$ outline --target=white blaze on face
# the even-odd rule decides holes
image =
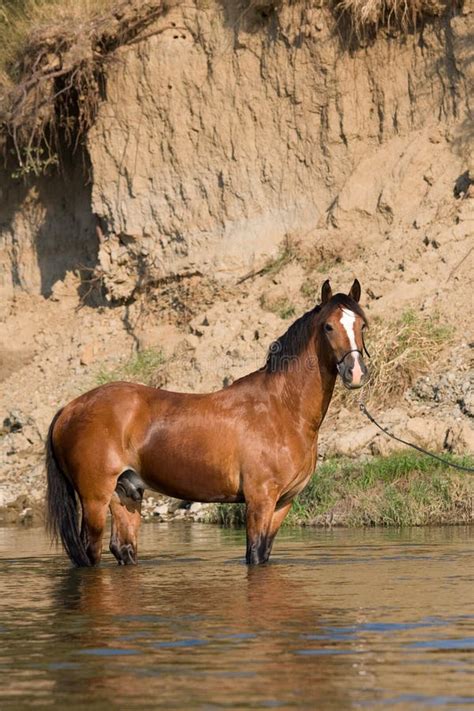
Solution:
[[[360,383],[362,376],[362,371],[360,363],[360,354],[357,350],[354,327],[356,318],[354,312],[343,308],[340,322],[347,334],[349,340],[350,346],[354,360],[354,364],[352,374],[352,381],[354,385],[358,385]]]

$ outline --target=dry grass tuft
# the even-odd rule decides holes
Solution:
[[[265,11],[265,16],[291,5],[297,6],[302,10],[300,30],[306,36],[314,36],[310,30],[320,8],[328,8],[344,23],[349,30],[348,36],[353,35],[360,40],[374,36],[380,28],[386,28],[390,31],[399,30],[405,33],[417,28],[421,23],[422,18],[439,16],[443,14],[450,8],[458,4],[458,0],[327,0],[323,2],[319,0],[247,0],[249,9],[253,8],[257,11]]]
[[[404,33],[416,28],[423,16],[433,17],[441,15],[445,12],[450,4],[445,0],[336,0],[334,7],[337,12],[347,17],[355,33],[359,37],[363,36],[369,31],[376,31],[381,27],[385,27],[390,30],[401,29]]]
[[[82,32],[90,29],[90,24],[100,18],[102,14],[117,4],[116,0],[6,0],[0,10],[0,68],[14,80],[20,72],[21,74],[23,59],[30,49],[47,36],[51,39],[63,35],[65,44],[73,34]]]
[[[322,5],[321,0],[302,0],[301,4],[305,11],[306,21],[310,23],[312,15],[315,9],[326,6],[333,11],[340,20],[345,20],[350,30],[350,34],[355,35],[359,40],[374,35],[380,28],[384,27],[391,31],[400,30],[405,33],[417,28],[421,23],[422,17],[434,17],[442,15],[451,7],[457,4],[457,0],[330,0]],[[294,4],[294,0],[279,0],[268,4],[277,9],[290,4]],[[250,0],[253,4],[256,0]]]

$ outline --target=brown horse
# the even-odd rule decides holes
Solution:
[[[197,502],[246,502],[247,564],[266,563],[276,534],[290,508],[293,498],[304,488],[316,467],[318,433],[331,399],[338,371],[347,388],[361,387],[368,375],[363,360],[363,335],[366,319],[359,305],[360,285],[356,279],[348,295],[332,293],[328,280],[323,284],[321,304],[304,314],[270,346],[265,365],[222,390],[208,394],[182,394],[121,381],[101,386],[75,399],[56,414],[50,426],[47,441],[47,496],[48,524],[53,537],[59,537],[72,562],[78,566],[90,566],[99,563],[108,507],[113,515],[110,549],[120,564],[136,563],[141,503],[145,486],[170,496]],[[79,532],[77,496],[82,506],[82,524]]]

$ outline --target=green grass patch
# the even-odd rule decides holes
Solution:
[[[288,300],[284,300],[278,311],[278,314],[282,319],[286,320],[295,316],[296,312],[295,308]]]
[[[101,369],[97,374],[97,383],[101,385],[120,380],[139,382],[149,385],[154,385],[154,381],[157,371],[162,367],[165,362],[165,358],[161,350],[146,349],[135,354],[131,359],[111,370],[107,369]]]
[[[263,268],[259,272],[260,275],[271,275],[273,276],[279,273],[283,268],[297,257],[297,246],[287,237],[286,237],[280,247],[279,253],[277,257],[269,259]]]
[[[282,319],[286,320],[294,317],[296,313],[295,306],[285,297],[273,299],[269,298],[265,295],[261,295],[260,302],[261,307],[265,310],[277,314]]]
[[[435,460],[410,452],[399,452],[386,457],[377,457],[360,461],[341,459],[331,459],[319,465],[309,484],[295,500],[285,523],[289,525],[338,526],[356,527],[367,526],[416,526],[432,524],[455,524],[468,523],[472,520],[474,497],[474,476],[466,472],[457,471]],[[245,524],[245,505],[221,504],[216,506],[211,516],[211,520],[225,526],[236,526]],[[450,455],[443,455],[447,460],[466,466],[474,467],[474,456],[456,457]]]

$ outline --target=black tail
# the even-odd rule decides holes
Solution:
[[[54,455],[52,437],[55,424],[62,410],[56,413],[52,421],[47,435],[46,446],[47,489],[46,498],[46,511],[47,529],[54,541],[60,539],[65,550],[72,562],[79,567],[92,566],[79,531],[78,522],[78,504],[75,489],[58,465]]]

